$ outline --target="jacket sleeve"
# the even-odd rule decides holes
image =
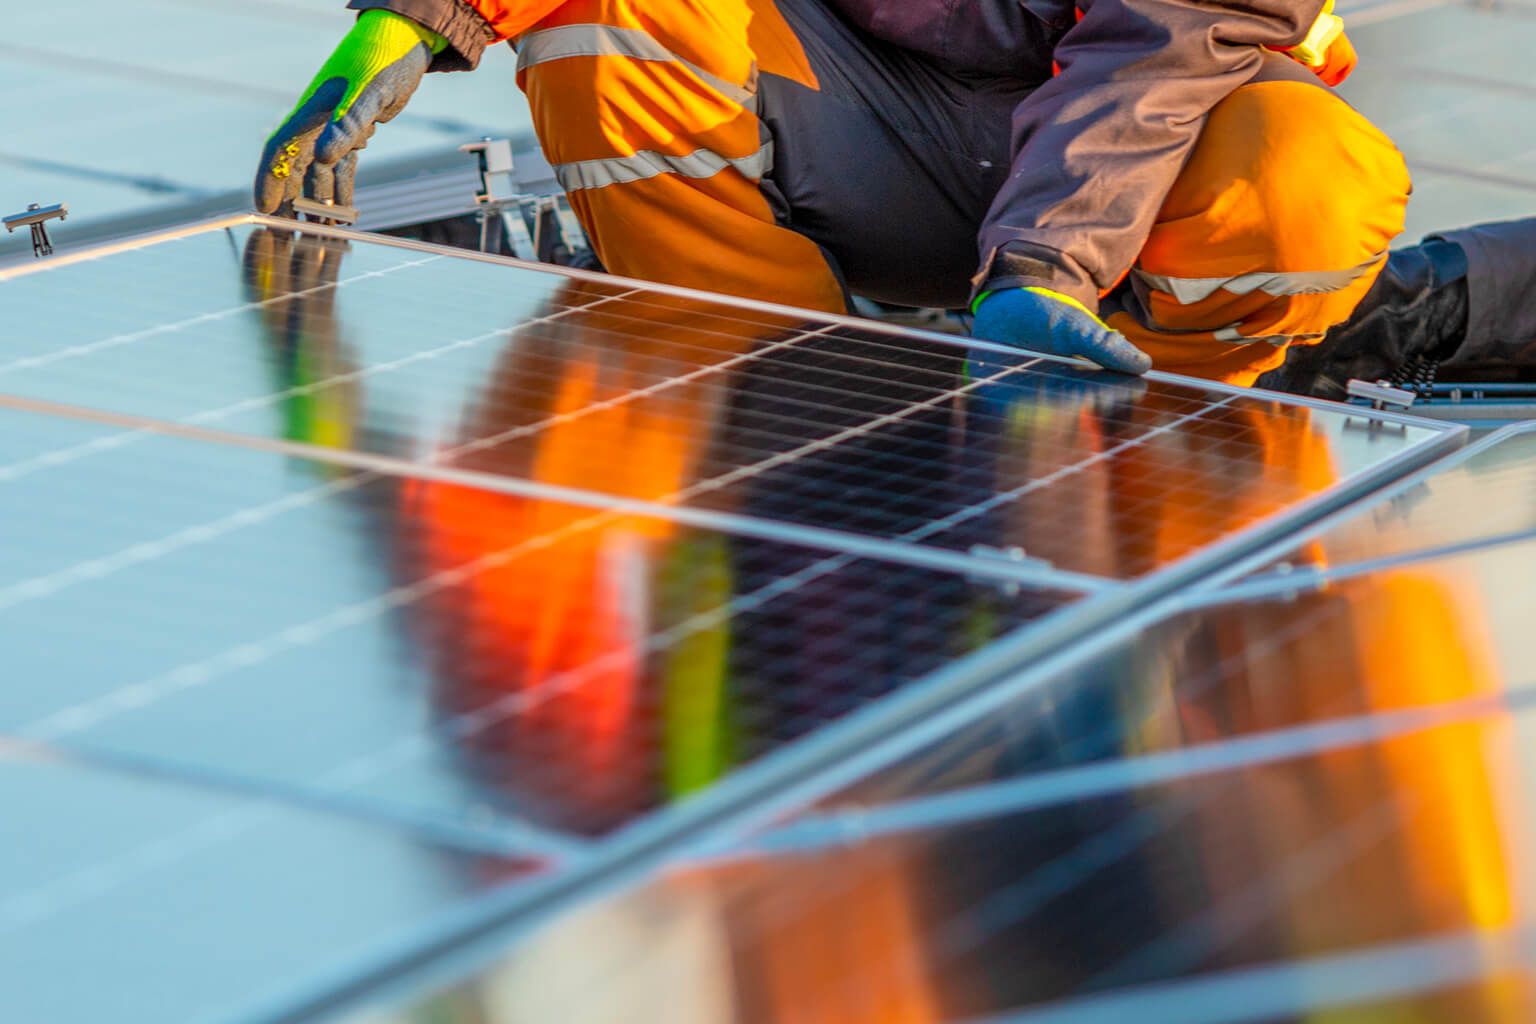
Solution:
[[[1185,162],[1211,109],[1260,71],[1264,47],[1286,48],[1301,42],[1322,10],[1325,0],[1081,0],[1082,18],[1062,39],[1054,55],[1061,71],[1017,107],[1013,128],[1014,160],[1011,176],[994,201],[980,233],[981,269],[975,280],[978,292],[1013,286],[1045,286],[1093,305],[1131,266],[1147,238],[1160,205]]]
[[[347,7],[355,10],[384,9],[404,16],[443,36],[448,42],[448,48],[438,54],[429,71],[473,70],[487,45],[517,36],[559,7],[563,0],[349,0]]]

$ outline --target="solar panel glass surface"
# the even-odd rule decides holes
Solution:
[[[681,843],[711,835],[720,849],[748,823],[836,789],[832,770],[981,691],[1031,659],[1058,651],[1458,441],[1447,429],[1159,377],[1135,382],[942,337],[314,230],[297,233],[242,219],[0,276],[0,299],[15,342],[0,362],[0,518],[8,524],[0,575],[0,648],[16,685],[0,690],[0,737],[107,770],[237,793],[519,865],[551,865],[460,909],[451,899],[419,928],[314,975],[270,970],[229,996],[274,1013],[315,1011],[502,922],[521,922],[621,873],[654,869]],[[48,860],[42,839],[19,850],[30,865]]]
[[[1360,573],[1376,566],[1510,543],[1536,536],[1536,427],[1520,426],[1492,435],[1442,465],[1435,466],[1393,488],[1390,500],[1342,512],[1312,530],[1306,539],[1275,557],[1273,563],[1258,571],[1262,578],[1277,582],[1278,575],[1300,571],[1322,576]],[[1267,586],[1262,579],[1251,581],[1249,586]]]
[[[541,845],[518,824],[526,819],[578,832],[602,831],[690,791],[1072,600],[1071,594],[998,589],[958,575],[434,480],[360,473],[276,454],[153,435],[95,450],[99,426],[0,410],[5,445],[37,439],[72,456],[38,465],[0,485],[0,517],[13,526],[17,554],[0,573],[0,624],[10,673],[53,682],[0,692],[0,732],[334,794],[404,821],[419,819]]]
[[[1536,1005],[1528,971],[1536,917],[1530,904],[1531,746],[1536,689],[1529,580],[1536,569],[1536,541],[1511,540],[1262,599],[1234,599],[1176,613],[1047,673],[996,687],[997,700],[977,720],[741,844],[718,843],[635,890],[570,915],[527,940],[513,957],[456,986],[419,999],[391,1019],[418,1020],[450,999],[512,1020],[525,999],[554,1016],[595,1014],[603,999],[644,998],[648,981],[703,971],[700,951],[729,956],[735,970],[725,992],[701,986],[710,1007],[729,1005],[738,1020],[773,1020],[793,1011],[849,1020],[866,1014],[966,1021],[1251,1021],[1376,1011],[1435,1019],[1518,1021]],[[536,976],[533,969],[580,945],[592,951],[594,970]],[[643,943],[617,924],[642,917],[653,926]]]
[[[1138,577],[1247,528],[1437,435],[1429,426],[1367,432],[1341,411],[1284,404],[1186,382],[1149,385],[1010,353],[624,285],[466,260],[445,254],[240,225],[27,277],[17,315],[39,319],[103,293],[126,297],[26,340],[0,367],[0,388],[9,394],[319,447],[319,459],[368,454],[422,466],[446,466],[621,499],[832,528],[945,551],[1024,552],[1033,563],[1116,580]]]
[[[486,855],[424,839],[402,830],[251,793],[238,793],[4,746],[0,751],[0,795],[5,822],[0,855],[0,1008],[7,1021],[114,1021],[227,1020],[249,1011],[254,1000],[286,986],[311,984],[498,887],[515,887],[541,869],[535,862]],[[7,689],[18,680],[7,670]]]
[[[611,1005],[657,1007],[685,1019],[774,1020],[796,1013],[839,1020],[903,1019],[975,1022],[1240,1021],[1352,1017],[1364,1002],[1436,1020],[1519,1020],[1536,998],[1530,984],[1529,801],[1508,796],[1527,768],[1519,751],[1532,742],[1532,715],[1489,709],[1487,713],[1333,750],[1069,796],[1027,807],[995,805],[990,813],[882,832],[862,832],[854,820],[839,837],[802,850],[731,853],[671,870],[648,885],[575,911],[526,940],[515,955],[471,978],[368,1020],[518,1020],[527,1006],[559,1019],[599,1019]]]

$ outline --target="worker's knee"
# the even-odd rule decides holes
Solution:
[[[1399,152],[1387,137],[1335,95],[1319,86],[1288,81],[1272,81],[1241,87],[1212,111],[1194,153],[1168,196],[1143,260],[1161,264],[1217,262],[1227,274],[1265,271],[1340,270],[1361,264],[1381,254],[1402,228],[1409,187],[1408,173]]]
[[[1148,351],[1159,367],[1246,383],[1281,359],[1286,344],[1311,342],[1348,317],[1380,272],[1389,243],[1402,229],[1410,182],[1402,158],[1389,139],[1345,103],[1320,86],[1290,81],[1271,81],[1242,87],[1213,110],[1191,157],[1166,198],[1134,271],[1139,283],[1137,313],[1117,323]]]

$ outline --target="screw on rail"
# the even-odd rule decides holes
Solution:
[[[23,212],[2,218],[8,234],[19,227],[30,226],[34,256],[39,258],[53,254],[53,247],[44,223],[52,219],[64,220],[67,216],[67,205],[62,203],[54,204],[45,207],[33,202]]]

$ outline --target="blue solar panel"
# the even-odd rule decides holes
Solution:
[[[555,915],[557,934],[585,935],[574,901],[622,878],[695,876],[683,858],[705,851],[734,863],[841,812],[850,798],[899,806],[966,786],[1087,766],[1153,740],[1137,730],[1061,745],[1031,762],[1041,708],[987,719],[985,743],[944,738],[1011,694],[1009,680],[1154,613],[1162,601],[1459,444],[1458,429],[1158,376],[1133,382],[996,346],[403,244],[342,231],[241,218],[0,275],[7,324],[31,324],[0,357],[0,649],[10,686],[0,689],[0,741],[21,758],[67,758],[116,785],[197,789],[202,800],[250,801],[452,854],[440,900],[376,935],[340,912],[333,943],[302,972],[252,950],[250,976],[219,974],[217,1007],[188,1003],[187,1017],[308,1015],[371,997],[377,984],[450,960],[468,941]],[[1075,701],[1113,705],[1145,690],[1070,672],[1049,693],[1067,723]],[[114,884],[103,884],[47,929],[122,928]],[[208,913],[227,903],[232,928],[263,890],[228,882],[209,852]],[[49,868],[52,832],[32,829],[12,853],[27,869],[0,875],[0,893]],[[710,935],[708,903],[640,889],[628,897]],[[92,998],[41,967],[27,1006],[71,1012]],[[185,973],[219,952],[195,928],[174,958]],[[91,804],[58,812],[64,828],[109,813]],[[884,839],[870,845],[876,889],[888,882]],[[828,884],[866,872],[862,853],[827,873]],[[1162,644],[1179,629],[1160,625],[1143,642]],[[251,927],[254,948],[279,936]],[[153,1019],[129,1005],[115,1019]]]

